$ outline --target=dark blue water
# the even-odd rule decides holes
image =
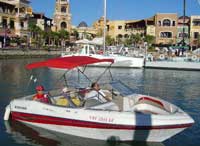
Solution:
[[[30,82],[30,74],[37,74],[38,82],[44,84],[46,88],[53,88],[58,83],[61,73],[53,72],[47,69],[41,69],[33,71],[25,70],[24,65],[34,61],[37,59],[25,59],[21,60],[0,60],[0,131],[0,145],[17,146],[33,145],[52,146],[58,146],[62,145],[71,146],[95,146],[112,146],[116,145],[121,146],[128,146],[132,145],[137,146],[175,146],[181,145],[182,146],[195,146],[200,145],[200,72],[167,70],[141,69],[112,69],[113,77],[121,80],[132,88],[135,92],[160,97],[179,106],[193,117],[196,123],[191,127],[162,143],[139,143],[135,142],[129,143],[118,143],[94,141],[61,134],[49,131],[27,127],[18,123],[5,123],[3,120],[4,108],[9,102],[11,100],[18,97],[29,94],[34,92],[34,88],[37,83]],[[102,72],[103,68],[92,68],[88,70],[90,75],[94,77]]]

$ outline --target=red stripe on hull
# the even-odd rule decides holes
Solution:
[[[141,126],[123,125],[113,124],[109,124],[94,122],[85,121],[70,119],[55,117],[39,115],[31,114],[16,112],[12,112],[11,115],[13,120],[17,120],[35,123],[47,124],[56,125],[66,126],[83,127],[88,128],[107,129],[111,129],[130,130],[144,130],[169,129],[186,128],[192,126],[193,123],[185,124],[174,125],[158,126]]]

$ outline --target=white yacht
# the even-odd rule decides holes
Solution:
[[[112,67],[127,68],[142,68],[144,64],[144,58],[139,56],[137,57],[129,55],[127,52],[120,52],[123,49],[119,49],[119,52],[114,52],[112,49],[109,49],[104,52],[103,53],[103,49],[98,48],[98,46],[93,43],[95,42],[91,41],[85,40],[80,40],[76,43],[79,43],[78,47],[79,47],[76,52],[69,54],[71,53],[62,53],[61,57],[72,56],[89,56],[100,59],[113,59],[114,61],[114,65],[113,63]],[[96,63],[89,66],[104,67],[106,67],[110,64],[108,63]]]

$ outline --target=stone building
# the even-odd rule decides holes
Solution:
[[[71,20],[70,7],[69,0],[56,0],[55,10],[53,20],[53,31],[59,31],[63,29],[68,31],[69,33],[71,30]]]
[[[142,36],[146,35],[146,34],[155,36],[155,32],[154,17],[150,18],[141,20],[107,20],[107,24],[106,25],[107,29],[107,33],[106,34],[110,36],[116,40],[120,39],[122,40],[128,38],[133,34],[139,34]],[[97,33],[103,35],[104,20],[102,16],[101,18],[94,23],[93,26],[97,31]]]
[[[199,38],[200,36],[200,16],[191,16],[190,21],[190,44],[193,49],[195,49],[199,46],[200,46]]]
[[[95,37],[97,34],[97,30],[95,28],[91,27],[90,27],[86,24],[87,23],[83,21],[74,29],[76,29],[79,35],[79,39],[89,39]]]
[[[4,44],[5,46],[6,40],[7,38],[19,36],[19,37],[28,36],[28,20],[29,18],[32,14],[32,8],[29,6],[30,2],[29,0],[0,0],[0,42]]]
[[[154,16],[155,18],[155,28],[156,36],[155,34],[156,38],[156,44],[167,44],[169,45],[176,44],[177,32],[177,26],[178,18],[177,14],[173,13],[158,13]]]
[[[92,27],[95,29],[96,29],[96,35],[99,36],[103,36],[104,26],[104,17],[101,17],[101,18],[93,23]],[[106,20],[107,25],[108,25],[109,20]],[[109,26],[107,26],[107,27],[108,27]]]
[[[44,32],[51,31],[52,21],[52,19],[51,19],[47,17],[46,17],[44,13],[39,13],[33,12],[32,15],[33,16],[29,18],[29,24],[33,24],[41,28],[41,30],[46,31]]]
[[[190,35],[190,17],[186,16],[185,15],[185,19],[184,16],[182,16],[178,18],[178,26],[177,39],[177,43],[180,47],[180,45],[183,46],[189,45],[190,41],[189,39]]]

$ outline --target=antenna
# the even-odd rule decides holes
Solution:
[[[104,29],[103,38],[103,51],[105,54],[106,42],[106,26],[107,28],[106,23],[107,22],[106,19],[107,19],[106,16],[106,10],[107,4],[107,0],[104,0],[104,27],[103,31]]]
[[[186,10],[186,0],[183,0],[183,4],[184,2],[183,7],[183,33],[182,38],[183,36],[182,41],[182,46],[185,46],[185,24]]]

